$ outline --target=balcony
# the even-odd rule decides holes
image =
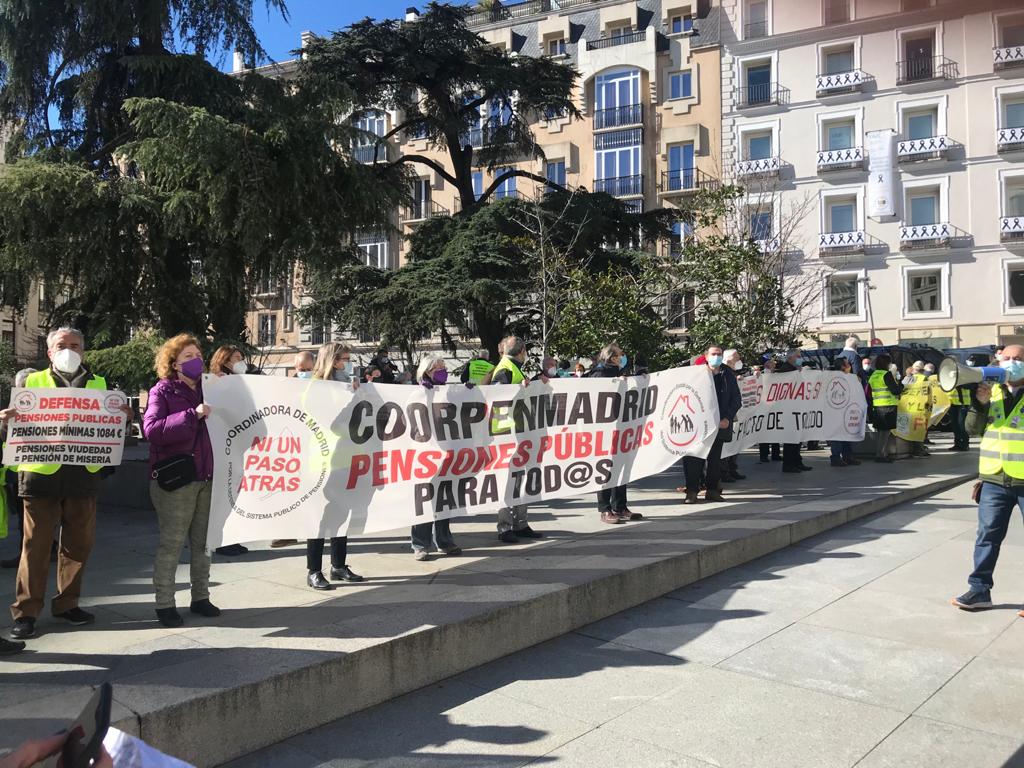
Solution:
[[[897,161],[901,163],[943,158],[948,159],[950,151],[954,145],[948,136],[936,136],[927,138],[900,140],[897,144]]]
[[[735,167],[735,174],[737,178],[744,178],[774,176],[778,176],[780,172],[782,163],[780,157],[775,156],[773,157],[739,161]]]
[[[646,40],[647,29],[643,29],[632,32],[608,37],[603,37],[597,40],[587,42],[586,47],[587,50],[598,50],[616,46],[642,42]]]
[[[431,200],[417,201],[410,206],[403,208],[400,217],[400,223],[405,224],[409,224],[423,221],[427,219],[442,216],[451,216],[450,211],[442,206]]]
[[[1024,247],[1024,216],[1014,216],[1000,218],[1000,243],[1020,246]]]
[[[771,253],[779,251],[781,247],[781,235],[770,235],[763,237],[754,237],[753,241],[761,253]]]
[[[605,129],[643,125],[643,104],[632,104],[595,111],[593,119],[593,127],[595,131]]]
[[[465,23],[471,27],[495,23],[547,13],[552,10],[552,0],[526,0],[522,2],[510,2],[506,0],[506,2],[495,2],[491,8],[478,10],[468,15]]]
[[[935,250],[944,250],[950,248],[956,229],[946,222],[921,225],[902,225],[899,230],[900,250],[904,252]]]
[[[820,255],[823,259],[828,256],[859,254],[864,253],[867,247],[867,235],[862,229],[857,231],[820,233],[818,246]]]
[[[816,164],[818,172],[824,172],[844,170],[863,170],[864,160],[864,154],[861,147],[830,150],[818,150]]]
[[[595,179],[594,184],[594,191],[606,193],[615,197],[635,197],[643,195],[643,175],[628,176],[599,179]]]
[[[788,104],[790,99],[790,90],[776,83],[764,84],[748,85],[737,90],[736,95],[737,109],[747,109],[761,107],[778,106]]]
[[[696,193],[698,191],[708,189],[716,189],[719,185],[719,180],[695,168],[685,168],[661,172],[661,179],[658,189],[659,194],[666,197],[671,196],[679,196]]]
[[[744,40],[749,40],[761,38],[768,36],[768,24],[766,20],[764,21],[760,21],[748,23],[744,26]]]
[[[1000,47],[993,48],[993,67],[995,71],[1024,67],[1024,45],[1016,45],[1018,46]]]
[[[1006,153],[1024,151],[1024,126],[1018,127],[1002,128],[997,130],[996,140],[997,150],[1000,153]]]
[[[354,146],[352,154],[353,158],[356,162],[364,164],[371,164],[377,162],[387,162],[389,153],[389,147],[386,143],[376,145],[366,145]]]
[[[819,74],[816,78],[815,90],[819,97],[862,91],[866,83],[870,81],[872,77],[859,68],[845,72],[826,74]]]
[[[915,83],[922,83],[937,80],[950,80],[958,78],[958,64],[944,56],[931,56],[914,58],[898,61],[897,85],[905,85]]]

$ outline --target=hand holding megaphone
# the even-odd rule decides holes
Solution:
[[[956,358],[948,357],[941,361],[938,371],[938,382],[941,389],[949,393],[958,387],[976,384],[980,387],[985,382],[1005,382],[1005,371],[998,367],[971,367],[961,364]],[[987,392],[991,392],[990,384]]]

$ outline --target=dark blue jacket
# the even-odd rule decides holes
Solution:
[[[729,419],[730,427],[743,403],[734,371],[723,365],[713,377],[717,396],[720,418]]]

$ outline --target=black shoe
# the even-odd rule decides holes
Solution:
[[[330,590],[334,588],[327,579],[326,579],[321,571],[318,571],[307,575],[307,585],[316,590]]]
[[[514,544],[519,543],[519,539],[516,534],[511,531],[507,531],[500,533],[498,537],[500,541],[505,543]]]
[[[861,461],[853,458],[848,458],[850,459],[845,459],[847,466],[857,466],[861,464]]]
[[[830,466],[835,467],[844,467],[848,466],[847,460],[840,458],[837,459],[830,459]]]
[[[0,568],[5,569],[10,569],[17,568],[20,562],[20,557],[15,557],[8,559],[0,560]]]
[[[24,650],[25,646],[25,642],[15,641],[11,641],[0,637],[0,656],[5,656],[17,654]]]
[[[207,599],[192,602],[190,606],[190,612],[196,614],[209,618],[217,617],[221,615],[220,609],[213,605],[208,598]]]
[[[543,534],[533,529],[528,525],[523,528],[512,531],[517,538],[538,539],[543,538]]]
[[[219,547],[214,550],[217,554],[230,557],[237,556],[247,553],[249,550],[244,546],[240,544],[235,544],[226,546]]]
[[[347,565],[343,565],[337,568],[331,567],[330,574],[331,579],[336,581],[338,580],[350,582],[360,582],[364,581],[364,577],[360,576],[352,571]]]
[[[726,500],[721,493],[721,491],[709,491],[705,493],[705,501],[710,502],[723,502]]]
[[[783,459],[781,455],[774,455],[771,457],[771,461],[783,461]]]
[[[770,459],[766,457],[759,459],[759,463],[761,463],[766,464],[771,462],[771,459]]]
[[[971,611],[992,607],[991,596],[989,590],[972,589],[960,596],[954,598],[950,601],[953,605],[963,610]]]
[[[16,640],[30,638],[35,636],[35,625],[36,619],[31,617],[22,617],[14,620],[14,625],[10,632],[10,636]]]
[[[168,608],[156,609],[156,613],[159,623],[165,627],[170,628],[177,628],[183,626],[184,622],[181,616],[178,612],[175,607]]]
[[[813,470],[813,468],[805,464],[801,464],[800,466],[799,464],[799,470],[804,472]]]
[[[54,614],[54,618],[65,620],[75,626],[81,626],[94,623],[95,619],[94,615],[85,611],[78,607],[76,607],[59,614]]]
[[[801,467],[788,467],[784,466],[782,469],[782,473],[798,473],[802,472]]]
[[[733,472],[730,476],[732,479],[738,481],[747,479],[747,476],[742,474],[738,472]]]

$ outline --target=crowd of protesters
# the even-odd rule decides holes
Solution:
[[[157,352],[154,367],[159,380],[149,393],[141,427],[149,446],[150,494],[160,532],[153,573],[156,619],[166,627],[180,627],[185,621],[175,605],[175,574],[183,548],[190,549],[190,614],[215,619],[221,612],[210,600],[210,554],[206,548],[215,457],[206,423],[212,409],[203,399],[202,375],[227,376],[259,373],[239,346],[220,346],[205,363],[200,340],[184,333],[168,340]],[[33,637],[43,608],[52,549],[56,533],[57,592],[51,603],[52,616],[76,626],[92,623],[95,617],[79,606],[83,573],[95,538],[96,502],[101,476],[98,467],[21,465],[8,477],[17,476],[17,485],[7,484],[12,509],[21,509],[21,556],[2,565],[18,567],[11,639],[0,642],[0,653],[20,651],[24,639]],[[383,351],[357,372],[351,348],[342,343],[325,343],[315,355],[305,350],[295,356],[292,374],[296,379],[331,380],[349,385],[406,383],[423,387],[521,385],[558,378],[618,378],[647,375],[646,362],[632,359],[617,343],[610,343],[586,362],[545,356],[531,367],[524,339],[511,335],[501,341],[496,362],[482,352],[463,365],[454,384],[442,355],[424,355],[414,371],[402,371]],[[724,501],[723,485],[745,479],[735,455],[722,459],[723,446],[733,438],[733,423],[742,405],[738,378],[796,371],[805,365],[800,350],[762,356],[754,366],[745,366],[737,350],[714,345],[686,364],[707,367],[714,382],[721,421],[707,458],[685,457],[681,463],[686,484],[678,488],[686,504]],[[889,462],[890,435],[896,424],[896,404],[904,387],[935,376],[934,368],[919,362],[900,373],[886,353],[867,358],[858,352],[859,339],[852,337],[836,358],[832,369],[859,378],[865,388],[876,433],[876,461]],[[106,387],[106,380],[83,364],[84,337],[75,329],[61,328],[48,336],[49,369],[21,371],[15,384],[31,387]],[[323,570],[324,538],[306,540],[307,586],[317,590],[333,589],[333,581],[362,582],[347,562],[347,536],[330,537],[330,571]],[[429,560],[435,550],[447,558],[462,554],[447,519],[412,526],[409,545],[416,560]],[[514,505],[498,510],[497,539],[510,544],[543,536],[530,526],[527,505]],[[599,490],[596,510],[602,523],[618,525],[644,517],[629,508],[625,484]],[[801,473],[812,469],[803,461],[800,444],[760,445],[760,462],[781,461],[784,473]],[[850,442],[832,441],[830,463],[834,468],[859,464]],[[245,546],[231,545],[214,551],[228,557],[246,554]],[[271,542],[278,549],[299,543],[291,539]],[[14,410],[0,411],[5,424]],[[963,427],[963,413],[953,419]],[[508,418],[495,411],[491,419]],[[964,446],[958,435],[955,450]]]

